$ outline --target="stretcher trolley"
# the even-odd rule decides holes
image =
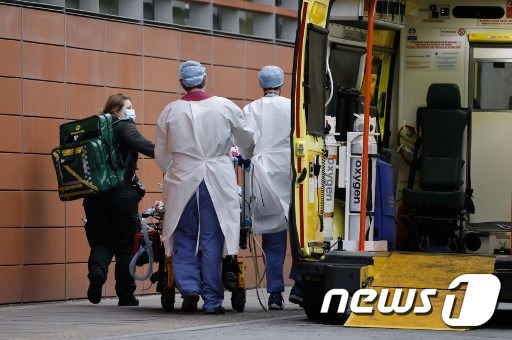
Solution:
[[[161,294],[161,304],[163,309],[168,312],[172,312],[174,308],[176,288],[173,275],[172,258],[165,255],[165,250],[161,238],[165,213],[164,202],[158,201],[141,214],[140,231],[135,235],[134,244],[134,256],[130,264],[130,274],[137,280],[143,281],[149,279],[152,284],[156,284],[156,291]],[[224,287],[231,292],[231,304],[233,309],[239,312],[244,312],[246,300],[245,283],[245,273],[246,267],[243,260],[235,256],[227,256],[223,262],[223,271],[222,276]],[[251,223],[248,213],[248,199],[246,199],[246,178],[249,173],[249,166],[239,164],[235,158],[234,162],[235,172],[238,164],[243,168],[241,198],[241,215],[240,248],[247,249],[247,239],[251,231]],[[139,275],[135,272],[137,266],[143,266],[148,264],[148,269],[145,274]],[[153,271],[154,263],[157,263],[157,270]]]

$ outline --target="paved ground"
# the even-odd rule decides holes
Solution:
[[[512,314],[501,314],[485,327],[467,332],[441,332],[398,330],[343,328],[339,325],[329,325],[311,322],[307,320],[302,310],[288,302],[284,311],[267,312],[262,310],[258,302],[255,291],[249,291],[245,313],[239,313],[229,310],[226,315],[206,316],[200,313],[194,314],[185,314],[178,312],[167,313],[161,310],[159,296],[141,297],[141,307],[118,307],[116,298],[104,300],[98,305],[91,305],[87,300],[0,307],[0,339],[25,338],[94,338],[117,339],[143,338],[152,339],[209,339],[267,339],[271,340],[298,339],[313,339],[317,337],[355,339],[413,339],[417,340],[446,339],[512,339]],[[176,304],[178,311],[182,301],[178,297]],[[229,299],[227,297],[225,307],[229,309]]]

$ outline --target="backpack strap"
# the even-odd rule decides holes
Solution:
[[[122,158],[121,155],[119,148],[119,145],[115,139],[114,134],[113,136],[113,142],[115,143],[116,147],[116,151],[118,155],[118,162],[119,160],[121,164],[120,165],[121,169],[122,169],[126,170],[130,157],[130,153],[129,149],[128,152],[125,158]],[[117,119],[112,123],[112,127],[118,123],[122,121],[125,121],[129,119]],[[132,178],[128,179],[131,180],[132,180]],[[119,165],[120,164],[116,165],[119,166]]]

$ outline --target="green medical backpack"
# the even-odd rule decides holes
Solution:
[[[119,121],[112,122],[112,114],[102,114],[79,120],[66,123],[60,126],[60,146],[52,150],[52,157],[57,176],[59,196],[62,201],[69,201],[85,197],[94,194],[108,191],[124,182],[125,169],[119,162],[119,155],[113,139],[113,125]]]

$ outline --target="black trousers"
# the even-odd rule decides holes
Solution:
[[[136,288],[135,282],[129,271],[129,264],[133,256],[134,236],[138,228],[138,207],[139,197],[130,184],[123,184],[109,192],[96,195],[84,199],[84,206],[87,222],[85,227],[87,239],[91,249],[88,263],[89,275],[93,273],[101,277],[106,281],[109,266],[114,255],[116,259],[115,269],[116,293],[119,298],[123,299],[132,297]]]

